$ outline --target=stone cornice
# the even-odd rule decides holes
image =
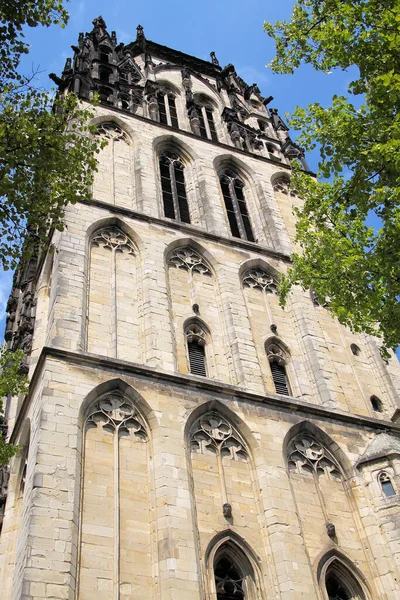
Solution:
[[[234,399],[238,401],[259,403],[281,412],[302,414],[306,418],[327,419],[339,424],[355,426],[380,432],[389,432],[400,435],[400,427],[390,422],[343,412],[304,402],[294,397],[281,396],[276,394],[270,394],[266,396],[246,391],[240,387],[207,378],[168,372],[135,363],[84,352],[80,352],[45,346],[43,348],[31,380],[29,393],[25,397],[10,437],[10,443],[16,443],[18,434],[24,420],[37,383],[43,371],[47,359],[55,359],[66,363],[110,371],[128,376],[134,376],[193,391],[202,391],[223,399]]]
[[[167,131],[172,135],[175,134],[181,134],[192,139],[226,150],[230,152],[244,156],[264,162],[286,170],[290,172],[292,170],[291,166],[279,161],[267,158],[235,147],[221,142],[202,137],[186,130],[176,128],[160,123],[149,118],[131,113],[130,111],[103,103],[100,107],[118,114],[122,114],[131,118],[150,124]],[[283,145],[279,139],[263,136],[266,140],[276,144]],[[310,172],[310,174],[315,176],[315,174]]]
[[[161,218],[134,211],[123,207],[112,205],[102,201],[94,199],[88,200],[78,200],[77,203],[94,206],[116,214],[157,225],[167,228],[181,231],[186,235],[202,239],[207,239],[214,242],[239,249],[256,253],[289,263],[291,262],[289,255],[274,250],[256,243],[232,237],[223,237],[184,223],[165,218]]]

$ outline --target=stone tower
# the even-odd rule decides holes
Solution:
[[[84,102],[98,93],[102,102],[96,111],[97,134],[109,142],[101,152],[91,200],[67,209],[65,231],[51,233],[56,252],[43,253],[17,274],[10,300],[6,339],[11,348],[24,348],[31,384],[27,397],[9,399],[6,413],[10,440],[23,446],[1,483],[2,529],[0,544],[2,600],[348,600],[399,599],[400,564],[400,428],[396,425],[400,371],[395,357],[383,364],[374,338],[354,335],[337,323],[314,294],[297,290],[281,310],[276,293],[277,277],[288,267],[294,233],[293,208],[301,202],[290,188],[290,159],[299,158],[307,171],[303,150],[291,141],[285,124],[255,84],[247,85],[230,65],[222,68],[213,52],[210,63],[147,40],[140,26],[133,44],[119,44],[100,16],[89,34],[82,35],[60,79],[54,76],[61,91],[74,90]]]

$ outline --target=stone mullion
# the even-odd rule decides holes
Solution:
[[[229,178],[229,189],[231,197],[232,204],[234,208],[234,212],[236,219],[241,238],[245,240],[247,239],[247,235],[243,223],[242,216],[240,210],[238,201],[235,190],[234,185],[232,178]]]
[[[256,195],[259,200],[261,210],[263,217],[263,229],[268,231],[267,242],[271,240],[273,248],[286,254],[291,254],[293,250],[292,244],[280,211],[271,183],[265,183],[259,179],[256,186]]]

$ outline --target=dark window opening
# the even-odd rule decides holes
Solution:
[[[197,110],[199,120],[200,136],[203,138],[208,139],[208,136],[205,124],[202,108],[200,106]]]
[[[382,412],[383,408],[383,406],[381,401],[378,397],[373,395],[370,399],[372,407],[372,409],[376,412]]]
[[[351,596],[338,579],[334,576],[329,576],[326,581],[326,587],[329,599],[330,600],[351,600]]]
[[[228,175],[224,175],[220,179],[221,188],[224,200],[231,232],[234,237],[242,238],[253,242],[255,241],[251,226],[243,191],[243,183],[236,177]]]
[[[100,68],[99,71],[99,77],[100,81],[108,83],[110,83],[110,77],[112,73],[110,70],[102,68]]]
[[[213,112],[211,108],[206,107],[205,110],[211,136],[211,140],[218,141],[217,133],[216,132],[214,120],[213,116]]]
[[[258,122],[259,128],[262,133],[265,133],[267,130],[267,125],[264,121],[260,120],[258,120]]]
[[[110,58],[109,58],[111,53],[109,49],[107,48],[101,48],[100,51],[100,56],[99,54],[100,61],[108,63],[110,62]]]
[[[190,373],[202,376],[206,376],[205,348],[203,343],[202,345],[198,340],[188,341],[188,349],[189,359]]]
[[[243,577],[238,569],[228,557],[223,557],[215,564],[215,580],[217,596],[217,600],[245,600],[245,597],[243,585]]]
[[[122,99],[121,102],[121,108],[127,110],[129,110],[129,103],[126,99]]]
[[[285,366],[280,364],[274,359],[270,364],[271,371],[273,380],[277,394],[285,395],[289,396],[290,394],[288,383],[287,375]]]
[[[184,175],[184,166],[175,154],[169,153],[164,155],[160,159],[160,167],[161,183],[164,211],[164,215],[168,218],[181,221],[186,223],[190,223],[190,216],[186,193]]]
[[[359,356],[361,352],[360,348],[357,345],[353,343],[350,347],[353,354],[353,355],[358,356]]]
[[[112,91],[106,88],[101,88],[99,91],[100,101],[108,103],[111,103],[112,101]]]

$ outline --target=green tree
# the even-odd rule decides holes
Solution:
[[[27,260],[39,247],[47,247],[50,227],[63,230],[63,221],[66,205],[88,197],[97,162],[95,156],[101,143],[92,135],[94,131],[90,121],[93,115],[90,109],[82,107],[74,94],[58,95],[35,87],[35,76],[25,76],[20,69],[21,57],[29,51],[23,32],[29,27],[57,25],[64,27],[69,17],[61,0],[0,0],[0,264],[4,269],[13,268]],[[27,379],[20,369],[23,356],[22,351],[4,353],[0,358],[0,398],[27,392]],[[8,460],[18,451],[18,447],[6,444],[0,432],[0,466],[7,464]],[[0,420],[4,408],[0,399]],[[36,234],[26,236],[28,230]]]
[[[329,299],[329,310],[354,331],[377,335],[381,338],[383,355],[400,344],[400,49],[400,0],[297,0],[290,20],[264,24],[266,32],[276,41],[276,55],[270,64],[274,72],[290,74],[302,64],[309,63],[318,71],[328,72],[334,69],[350,70],[354,77],[348,88],[349,97],[335,95],[329,107],[311,103],[306,109],[297,107],[290,119],[290,126],[302,132],[296,141],[308,151],[320,147],[319,177],[323,181],[318,181],[294,165],[293,186],[304,200],[304,206],[298,211],[297,239],[302,251],[293,255],[293,265],[281,286],[281,300],[283,304],[291,287],[298,284],[306,288],[311,286],[320,299]],[[377,217],[378,227],[370,227],[371,216]]]
[[[28,389],[28,383],[27,376],[22,374],[20,369],[24,356],[21,350],[13,352],[4,351],[0,356],[0,421],[3,413],[3,404],[2,399],[9,396],[27,393]],[[12,456],[14,456],[20,447],[6,443],[0,429],[0,467],[6,465]]]
[[[99,141],[92,136],[93,128],[90,124],[92,110],[81,106],[76,96],[71,93],[56,97],[47,90],[34,88],[34,76],[29,78],[19,72],[21,55],[28,53],[28,46],[23,35],[23,28],[57,24],[64,27],[69,17],[60,0],[36,0],[28,3],[24,0],[0,1],[0,237],[0,264],[5,268],[16,268],[24,248],[24,259],[34,250],[26,237],[27,225],[37,234],[33,242],[45,245],[50,227],[62,230],[65,207],[69,204],[88,197],[97,162],[95,156],[99,148]]]

